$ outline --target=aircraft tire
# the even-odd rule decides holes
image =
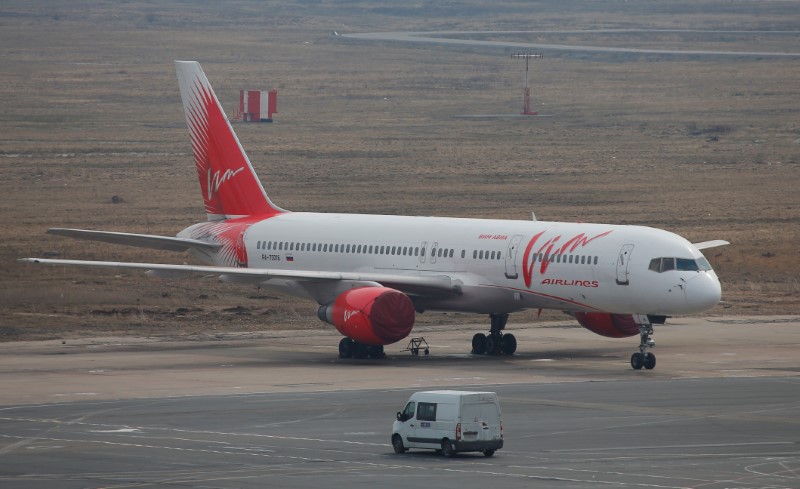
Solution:
[[[352,358],[354,349],[354,343],[352,339],[345,337],[340,340],[339,347],[339,358],[347,359]]]
[[[513,355],[517,348],[517,342],[515,336],[510,333],[506,333],[501,338],[501,349],[503,353],[509,355]]]
[[[651,352],[649,352],[645,354],[644,359],[644,368],[650,370],[652,370],[656,365],[656,359],[655,355]]]
[[[489,335],[486,339],[486,353],[490,355],[496,355],[500,353],[500,339],[499,335],[495,336],[496,335]]]
[[[357,359],[364,359],[368,357],[368,345],[358,342],[354,341],[353,357]]]
[[[375,346],[367,346],[367,354],[369,358],[376,359],[382,359],[386,357],[383,345],[379,345]]]
[[[477,355],[481,355],[486,353],[486,342],[487,338],[485,334],[481,333],[476,333],[472,339],[472,353]]]
[[[633,369],[638,370],[642,369],[645,362],[645,358],[643,354],[639,352],[635,352],[631,357],[631,365]]]

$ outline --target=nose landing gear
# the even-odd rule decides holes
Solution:
[[[647,349],[656,346],[652,338],[653,332],[652,324],[647,315],[632,315],[639,329],[640,339],[639,352],[634,353],[631,357],[631,365],[633,369],[639,370],[643,368],[650,370],[656,366],[656,357],[652,352],[648,352]]]

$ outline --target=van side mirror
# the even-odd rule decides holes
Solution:
[[[401,422],[405,422],[407,420],[402,412],[397,412],[396,415],[396,419]]]

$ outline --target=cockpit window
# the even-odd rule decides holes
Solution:
[[[704,271],[711,270],[711,267],[707,260],[703,257],[696,259],[675,258],[670,257],[651,259],[648,269],[660,273],[672,270],[685,271]]]

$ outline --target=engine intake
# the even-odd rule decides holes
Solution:
[[[344,292],[331,303],[320,307],[317,313],[320,319],[334,326],[343,335],[368,345],[384,345],[396,342],[408,336],[412,329],[415,319],[415,308],[407,295],[394,289],[383,287],[361,287]]]

